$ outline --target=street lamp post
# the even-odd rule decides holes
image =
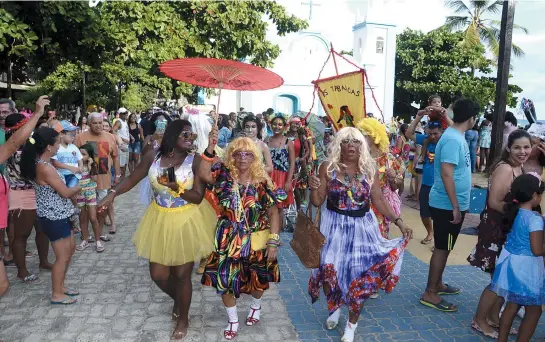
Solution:
[[[507,101],[508,83],[510,67],[510,60],[512,48],[512,41],[513,27],[515,8],[515,0],[508,0],[503,3],[499,48],[498,68],[497,73],[496,93],[492,129],[492,141],[490,154],[491,160],[495,160],[501,155],[502,151],[503,135],[505,116]]]

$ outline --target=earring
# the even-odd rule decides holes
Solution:
[[[171,151],[168,155],[168,157],[173,157],[174,155],[174,151]]]
[[[52,152],[51,151],[50,147],[47,148],[48,152]]]

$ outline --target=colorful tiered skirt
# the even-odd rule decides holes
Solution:
[[[200,205],[189,204],[176,208],[165,208],[158,205],[155,201],[148,207],[132,240],[136,247],[139,256],[148,259],[152,262],[168,266],[177,266],[196,261],[208,256],[214,249],[214,235],[217,219],[215,211],[207,200],[203,200]]]
[[[309,293],[313,302],[318,300],[320,290],[325,283],[330,292],[326,294],[328,305],[328,309],[331,314],[345,303],[351,312],[359,313],[363,303],[367,298],[381,289],[389,293],[397,284],[401,267],[404,251],[407,241],[402,238],[387,240],[381,236],[375,215],[371,210],[364,217],[349,217],[327,209],[322,212],[320,230],[327,240],[321,251],[321,260],[320,269],[313,269],[309,282]]]

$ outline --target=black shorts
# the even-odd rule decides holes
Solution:
[[[415,168],[415,173],[418,174],[423,174],[423,169],[419,168]]]
[[[430,218],[431,214],[429,204],[429,196],[431,188],[431,186],[423,185],[421,185],[421,188],[419,194],[420,218]]]
[[[462,226],[465,217],[466,211],[461,212],[462,218],[460,223],[456,224],[452,224],[453,217],[452,210],[446,210],[429,207],[432,215],[434,235],[434,245],[436,249],[449,251],[453,249]]]

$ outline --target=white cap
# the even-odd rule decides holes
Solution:
[[[118,109],[117,113],[128,113],[128,110],[126,108],[122,107]]]

